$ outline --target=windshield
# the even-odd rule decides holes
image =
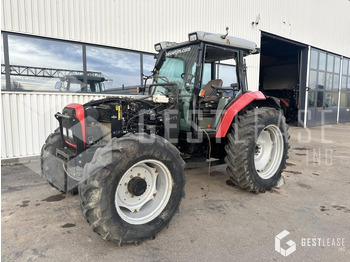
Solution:
[[[198,45],[187,46],[166,51],[165,60],[158,73],[154,77],[155,83],[159,84],[166,83],[176,83],[179,89],[178,98],[180,118],[180,130],[190,130],[191,125],[190,106],[194,86],[195,76],[198,54]],[[177,88],[173,85],[161,85],[159,86],[154,86],[151,92],[154,95],[175,95]]]
[[[166,51],[165,60],[157,75],[155,77],[155,82],[159,84],[164,83],[176,83],[179,88],[179,95],[191,94],[193,88],[197,58],[198,50],[198,45],[190,45],[192,46],[183,47],[176,49]],[[152,93],[153,95],[158,94],[168,95],[170,91],[170,93],[175,92],[175,87],[171,86],[157,86],[153,88]]]

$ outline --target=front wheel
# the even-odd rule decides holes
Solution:
[[[167,141],[159,136],[144,134],[128,134],[118,139],[114,138],[104,147],[97,150],[91,162],[85,166],[84,172],[87,179],[79,185],[80,205],[85,218],[95,231],[105,239],[121,244],[128,243],[137,243],[145,239],[151,239],[168,224],[178,210],[181,200],[184,195],[185,176],[184,171],[184,162],[181,158],[177,149]]]
[[[41,150],[41,172],[43,177],[48,181],[51,186],[55,188],[61,192],[66,192],[66,180],[65,173],[62,162],[56,157],[56,149],[62,147],[62,138],[59,130],[57,130],[48,136]]]
[[[257,193],[269,190],[276,185],[281,177],[281,173],[286,166],[286,160],[288,156],[289,143],[288,126],[283,115],[279,109],[262,107],[249,110],[238,116],[238,120],[234,122],[228,135],[228,142],[225,147],[226,153],[225,161],[227,164],[227,170],[233,183],[243,189]]]

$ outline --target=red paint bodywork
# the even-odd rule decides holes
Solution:
[[[222,117],[217,129],[216,134],[216,138],[220,138],[225,137],[228,130],[236,114],[253,101],[256,100],[266,100],[266,98],[264,94],[260,91],[255,91],[257,92],[248,92],[241,95],[233,104],[228,107]]]
[[[72,103],[66,106],[66,107],[75,109],[75,115],[76,117],[79,121],[81,125],[82,132],[82,136],[84,148],[85,148],[85,119],[84,121],[85,116],[84,109],[83,105],[76,103]],[[77,148],[77,146],[71,143],[67,142],[66,143],[75,148]]]

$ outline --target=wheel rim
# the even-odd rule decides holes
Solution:
[[[259,135],[256,143],[255,148],[254,160],[255,168],[259,176],[263,179],[268,179],[275,175],[280,165],[282,160],[284,147],[283,138],[282,134],[279,128],[275,125],[269,125],[264,128]]]
[[[172,192],[173,182],[169,169],[161,162],[157,160],[150,159],[141,161],[135,164],[124,173],[116,189],[115,196],[115,205],[117,212],[122,219],[128,223],[137,225],[147,223],[159,216],[166,206],[169,201]]]

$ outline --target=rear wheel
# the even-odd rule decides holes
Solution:
[[[80,205],[85,218],[95,231],[105,239],[121,244],[128,243],[137,243],[145,239],[151,239],[168,224],[178,209],[184,193],[185,178],[184,171],[184,163],[175,147],[163,138],[154,135],[142,134],[128,134],[118,139],[114,138],[104,147],[97,150],[91,162],[85,166],[85,175],[87,179],[79,185]]]
[[[226,153],[225,161],[227,164],[227,170],[232,182],[243,189],[257,193],[269,190],[276,185],[281,177],[281,173],[286,166],[286,160],[288,156],[289,142],[288,127],[285,122],[285,118],[279,109],[264,107],[249,110],[238,116],[237,122],[233,123],[228,136],[228,142],[225,147]]]

